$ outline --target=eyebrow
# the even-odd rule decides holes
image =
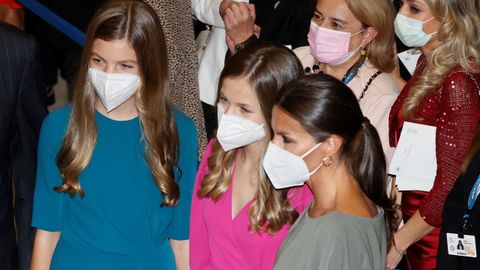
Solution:
[[[327,18],[333,21],[338,22],[342,24],[348,24],[348,22],[344,21],[344,20],[336,18]],[[323,13],[321,12],[317,9],[315,9],[315,12],[321,14],[323,17]]]
[[[249,107],[250,108],[255,106],[249,104],[243,103],[236,103],[241,106]]]
[[[292,136],[287,132],[277,132],[276,134],[281,135],[279,136],[290,137]]]
[[[117,63],[129,63],[136,64],[137,62],[137,61],[129,59],[125,59],[127,60],[122,60]],[[94,52],[92,52],[91,55],[97,57],[106,62],[106,60],[98,54]]]

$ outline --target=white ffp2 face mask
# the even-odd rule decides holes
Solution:
[[[219,126],[217,132],[217,138],[224,151],[229,151],[252,143],[258,141],[262,139],[266,136],[264,125],[260,125],[254,122],[235,115],[225,114],[223,110],[220,106],[217,105]]]
[[[120,73],[106,73],[96,69],[90,68],[88,71],[90,80],[97,94],[108,112],[114,109],[126,101],[135,94],[141,84],[141,80],[139,76],[134,74]]]
[[[300,157],[288,151],[283,149],[271,142],[270,142],[264,157],[263,163],[263,167],[270,180],[275,188],[279,189],[303,185],[307,181],[309,180],[310,176],[314,174],[319,170],[323,163],[320,163],[311,173],[303,159],[320,146],[323,143],[319,143],[313,147]]]
[[[433,19],[433,17],[425,21],[423,21],[409,17],[399,13],[396,17],[394,23],[395,32],[398,37],[402,42],[404,44],[409,47],[421,47],[426,45],[433,35],[438,32],[427,34],[423,31],[423,24]]]

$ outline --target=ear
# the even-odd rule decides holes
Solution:
[[[325,152],[327,156],[335,156],[340,150],[344,140],[343,139],[342,137],[336,135],[332,135],[332,136],[325,140],[323,144],[325,145]]]
[[[361,33],[363,38],[362,43],[364,45],[368,44],[377,36],[378,32],[374,27],[368,27]]]

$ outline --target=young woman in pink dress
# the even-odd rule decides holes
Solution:
[[[272,133],[270,124],[272,108],[278,91],[288,82],[303,75],[303,68],[294,54],[284,47],[270,44],[256,44],[248,47],[233,56],[227,63],[220,76],[218,89],[217,106],[219,113],[219,125],[216,138],[211,141],[205,152],[197,175],[192,202],[190,237],[190,269],[228,269],[251,270],[272,269],[276,253],[290,226],[311,200],[312,196],[308,187],[289,189],[274,189],[262,167],[262,160]]]

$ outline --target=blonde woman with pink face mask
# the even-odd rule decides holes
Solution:
[[[388,163],[393,155],[393,148],[389,147],[388,140],[388,113],[399,92],[399,88],[395,83],[390,73],[394,67],[394,32],[393,23],[395,15],[393,4],[388,0],[365,0],[361,1],[349,0],[318,0],[312,19],[308,38],[309,46],[297,48],[294,51],[301,61],[307,74],[322,72],[337,78],[352,89],[365,116],[369,118],[372,124],[378,131]]]

